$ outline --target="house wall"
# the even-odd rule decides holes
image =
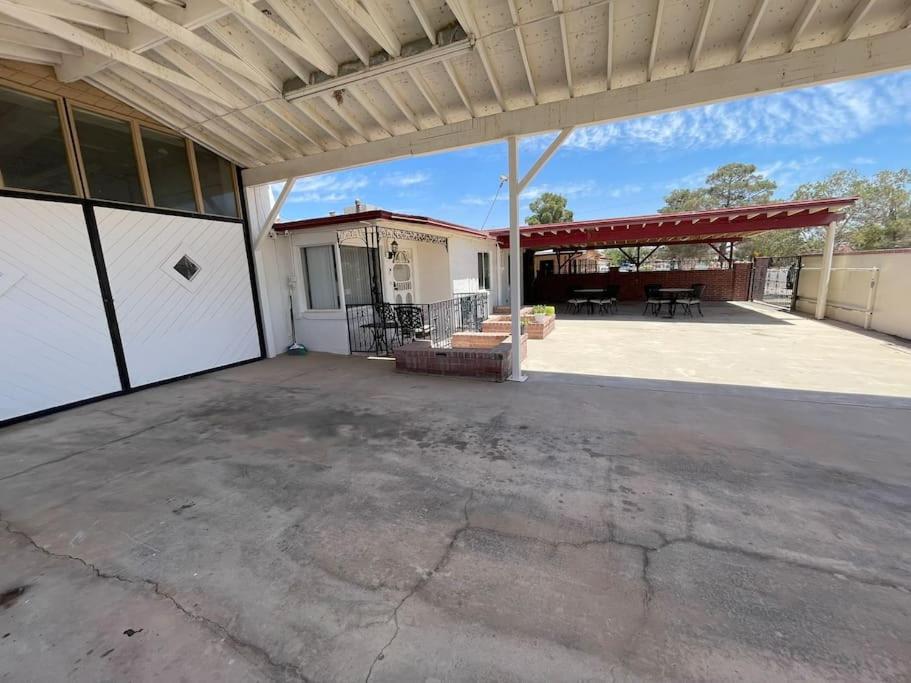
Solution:
[[[836,254],[833,258],[833,269],[848,268],[858,269],[879,268],[871,325],[871,329],[911,339],[911,309],[908,304],[908,296],[911,291],[911,249],[896,249],[845,254]],[[827,299],[826,317],[862,327],[866,316],[862,311],[847,310],[837,305],[846,305],[862,309],[866,307],[873,273],[869,270],[832,270]],[[803,257],[798,287],[797,311],[814,314],[820,271],[808,269],[820,267],[822,258],[818,255]]]
[[[416,243],[417,296],[416,301],[420,303],[431,303],[451,298],[453,294],[453,282],[450,276],[450,265],[446,249],[442,245],[427,243]]]
[[[495,241],[469,237],[454,236],[449,238],[449,260],[452,282],[453,294],[472,293],[480,291],[478,275],[478,262],[477,253],[486,252],[490,254],[491,288],[488,301],[489,306],[496,305],[499,301],[500,278],[498,278],[497,255],[498,248]]]

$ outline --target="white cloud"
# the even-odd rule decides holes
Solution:
[[[872,165],[876,163],[876,160],[870,157],[862,156],[858,156],[851,159],[851,164],[856,165]]]
[[[535,185],[530,187],[521,193],[520,200],[525,201],[533,200],[545,192],[550,192],[558,194],[568,198],[574,198],[591,196],[600,190],[597,184],[591,180],[581,182],[551,185],[547,184]]]
[[[814,147],[856,139],[881,126],[911,120],[911,73],[901,73],[875,79],[848,81],[812,88],[699,107],[621,122],[577,129],[564,144],[570,148],[593,151],[606,149],[648,146],[679,149],[714,148],[741,143]],[[554,135],[544,135],[529,139],[526,144],[538,148],[545,147]]]
[[[403,187],[403,188],[426,183],[432,177],[428,173],[421,171],[410,173],[395,173],[384,176],[381,181],[382,184],[397,187]]]
[[[291,203],[334,203],[342,201],[354,201],[356,191],[365,187],[369,184],[367,177],[360,175],[341,177],[334,174],[329,174],[318,176],[312,176],[298,179],[287,201]]]

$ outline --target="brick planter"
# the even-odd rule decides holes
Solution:
[[[400,372],[466,377],[501,382],[509,377],[511,370],[511,338],[507,336],[504,340],[490,349],[466,348],[456,348],[448,349],[432,347],[429,341],[416,341],[398,348],[394,351],[396,370]],[[527,348],[527,336],[523,335],[521,347],[523,361],[526,356]]]
[[[452,334],[451,347],[454,349],[491,349],[501,344],[509,335],[508,331],[504,332],[483,331],[481,332],[460,332]]]
[[[505,315],[507,316],[511,315],[511,309],[509,305],[505,306],[497,306],[493,307],[493,314],[497,316],[501,315]],[[520,315],[532,315],[533,308],[529,306],[525,306],[520,309]]]
[[[532,314],[528,314],[531,320],[526,323],[525,330],[529,339],[534,339],[538,340],[543,339],[555,329],[555,316],[546,316],[545,323],[538,323],[534,321]],[[494,315],[482,323],[482,331],[486,333],[505,333],[507,334],[511,332],[511,317],[502,315]]]

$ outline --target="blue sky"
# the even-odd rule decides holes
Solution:
[[[663,206],[662,197],[672,188],[698,185],[717,166],[734,161],[752,163],[778,183],[780,196],[788,196],[797,185],[822,178],[840,168],[854,168],[865,174],[911,166],[911,71],[764,96],[577,130],[527,189],[520,206],[520,221],[528,214],[527,203],[544,190],[565,194],[577,220],[651,213]],[[356,199],[390,210],[430,216],[480,228],[496,193],[500,175],[507,172],[506,143],[496,143],[468,149],[396,161],[300,179],[281,213],[282,220],[321,216],[350,204]],[[519,163],[526,169],[554,135],[523,139]],[[500,227],[509,223],[505,186],[494,206],[486,227]]]

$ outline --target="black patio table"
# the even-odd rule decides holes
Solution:
[[[661,316],[665,318],[672,318],[675,316],[677,300],[681,295],[694,292],[693,288],[661,288],[658,290],[662,295],[666,295],[670,302],[668,305],[668,315]]]

